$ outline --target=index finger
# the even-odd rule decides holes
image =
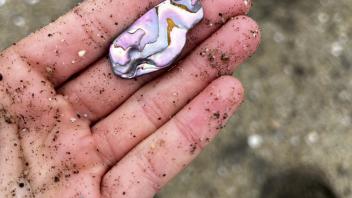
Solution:
[[[112,39],[148,9],[158,4],[161,0],[87,0],[51,24],[24,39],[12,48],[32,67],[50,79],[55,79],[54,84],[58,85],[77,72],[89,65],[103,55]]]

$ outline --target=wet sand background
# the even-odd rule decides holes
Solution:
[[[261,190],[271,176],[283,173],[292,167],[301,170],[316,171],[330,180],[331,188],[336,189],[340,197],[352,198],[352,48],[352,0],[318,0],[314,1],[298,0],[257,0],[250,14],[261,25],[263,37],[262,45],[256,55],[236,72],[235,76],[241,79],[246,89],[246,102],[216,140],[191,166],[164,189],[157,197],[162,198],[211,198],[215,197],[226,198],[238,197],[243,198],[260,197]],[[4,49],[12,43],[54,20],[75,5],[80,0],[0,0],[0,49]],[[303,171],[302,175],[310,175]]]

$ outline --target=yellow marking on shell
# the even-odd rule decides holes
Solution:
[[[173,2],[170,3],[175,6],[180,8],[189,12],[193,12],[186,6],[181,4],[177,4]]]
[[[169,47],[171,43],[171,34],[172,30],[176,27],[178,27],[172,19],[168,18],[167,19],[168,28],[167,26],[168,41],[168,42]]]

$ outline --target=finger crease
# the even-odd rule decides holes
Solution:
[[[165,111],[163,110],[163,106],[157,101],[154,99],[147,99],[143,97],[142,99],[137,99],[137,101],[144,113],[144,114],[148,119],[150,123],[152,123],[155,129],[155,130],[159,128],[162,123],[162,120],[165,120],[165,117],[167,117],[167,115]]]
[[[175,116],[172,121],[173,121],[179,131],[179,132],[186,140],[190,145],[191,149],[192,153],[193,152],[198,148],[202,150],[203,149],[202,140],[196,135],[197,133],[189,123],[186,123],[176,116]]]
[[[154,190],[156,192],[160,191],[162,182],[161,181],[160,177],[162,176],[157,173],[157,170],[153,163],[152,159],[148,158],[143,154],[141,154],[140,156],[139,154],[139,159],[137,163],[141,170],[143,174],[143,177],[150,181],[151,185],[151,186]]]

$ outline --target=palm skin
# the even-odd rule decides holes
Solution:
[[[2,52],[0,58],[0,197],[136,197],[140,198],[153,197],[155,193],[191,162],[197,155],[216,135],[243,100],[243,89],[239,81],[230,76],[218,77],[224,74],[231,74],[235,68],[253,54],[259,43],[260,38],[257,25],[249,18],[241,15],[246,14],[250,6],[247,1],[237,0],[232,1],[224,0],[218,1],[206,0],[202,2],[206,13],[205,20],[188,35],[188,43],[182,60],[176,68],[159,77],[155,74],[132,80],[124,80],[113,76],[107,58],[100,58],[105,55],[107,47],[112,39],[148,8],[161,1],[122,0],[118,1],[96,0],[83,3],[57,21]],[[237,16],[224,24],[229,18]]]

